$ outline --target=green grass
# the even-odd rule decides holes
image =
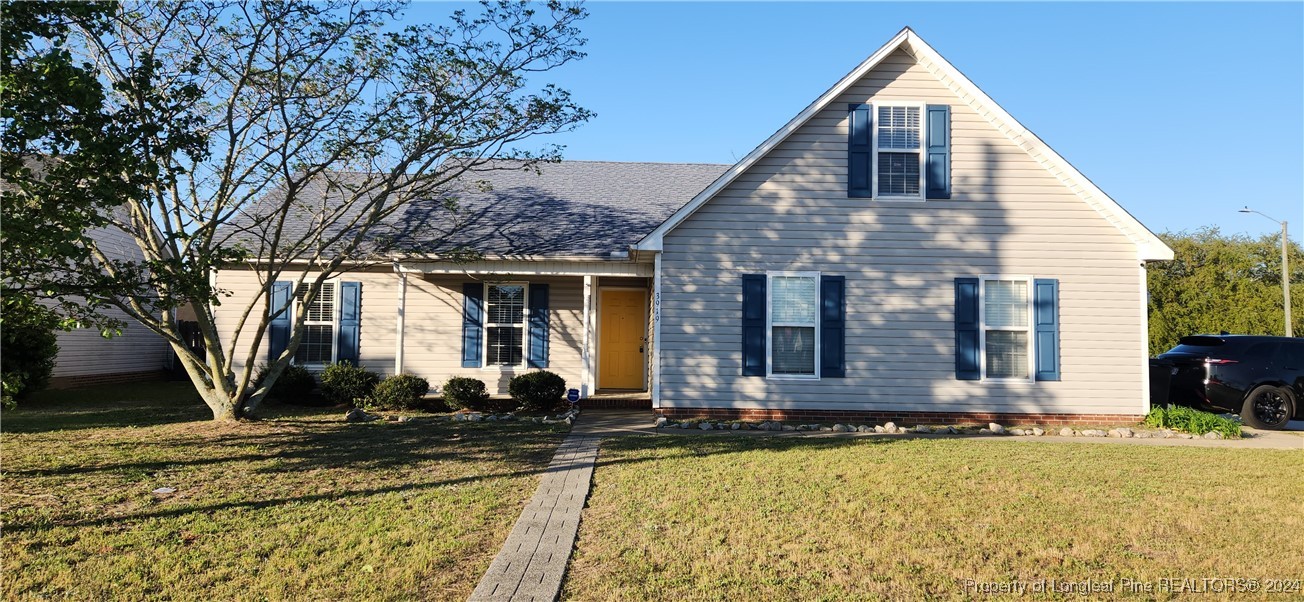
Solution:
[[[1120,589],[1125,578],[1158,584],[1161,578],[1304,578],[1297,559],[1304,558],[1304,479],[1300,479],[1301,453],[1292,451],[1030,442],[995,440],[639,437],[608,441],[602,448],[562,598],[578,600],[847,600],[964,599],[984,596],[965,588],[965,581],[1031,583],[1040,580],[1112,582]],[[1168,599],[1166,593],[1116,591],[1102,597]],[[1031,599],[1073,597],[1027,594]]]
[[[140,600],[387,599],[465,599],[496,553],[564,434],[533,423],[448,423],[421,416],[408,423],[344,424],[341,410],[267,406],[267,420],[218,425],[184,383],[119,386],[42,394],[3,416],[3,539],[2,595],[6,599]],[[157,487],[176,487],[174,495],[152,494]]]

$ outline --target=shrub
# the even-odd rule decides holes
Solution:
[[[556,374],[548,371],[536,371],[513,377],[509,383],[509,392],[512,398],[519,403],[522,408],[528,411],[550,411],[559,407],[566,392],[566,385],[564,380]]]
[[[420,406],[424,396],[430,389],[428,381],[423,378],[406,374],[399,374],[385,378],[376,385],[367,402],[368,408],[381,409],[411,409]]]
[[[448,379],[443,386],[442,393],[445,404],[452,410],[462,409],[483,410],[488,409],[489,396],[484,382],[473,378],[455,376]]]
[[[312,392],[316,387],[316,383],[312,374],[305,368],[298,365],[292,364],[287,366],[271,387],[268,396],[287,403],[312,404],[315,400]],[[260,367],[254,382],[255,388],[260,387],[266,378],[268,367],[264,365]]]
[[[347,361],[342,361],[328,365],[320,375],[322,395],[330,402],[334,404],[346,404],[363,403],[373,392],[380,380],[379,375]]]
[[[59,326],[59,319],[52,311],[36,303],[29,297],[5,290],[0,324],[0,376],[4,408],[13,408],[18,400],[30,393],[44,388],[49,381],[59,349],[55,331]]]
[[[1210,413],[1181,406],[1169,406],[1165,407],[1154,407],[1146,417],[1145,424],[1152,427],[1172,429],[1189,433],[1195,435],[1202,435],[1209,432],[1218,432],[1228,438],[1237,438],[1241,436],[1240,425],[1238,421]]]

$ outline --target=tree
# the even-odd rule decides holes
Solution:
[[[556,85],[533,86],[529,78],[583,57],[577,24],[586,14],[579,6],[554,1],[538,7],[522,1],[483,2],[478,17],[455,11],[449,25],[397,25],[404,5],[392,1],[206,2],[122,4],[102,30],[76,22],[67,40],[48,40],[93,65],[107,91],[102,112],[121,135],[112,139],[134,162],[115,176],[130,184],[106,191],[102,223],[130,235],[145,256],[144,262],[115,261],[90,239],[77,240],[85,255],[69,259],[63,272],[22,275],[21,285],[54,296],[76,295],[118,308],[167,339],[217,420],[234,420],[255,409],[291,359],[305,330],[303,314],[292,325],[288,348],[272,361],[261,384],[252,379],[258,349],[268,330],[273,281],[302,281],[304,302],[311,303],[325,282],[342,271],[385,260],[402,251],[392,234],[394,216],[408,216],[403,228],[451,218],[456,209],[454,184],[464,175],[499,165],[493,159],[523,159],[526,165],[560,158],[560,147],[520,148],[536,136],[568,130],[591,117]],[[255,297],[239,298],[210,284],[214,268],[238,262],[252,266],[264,286]],[[192,303],[208,356],[197,356],[183,343],[171,310]],[[237,304],[236,341],[221,341],[213,317],[216,304]],[[402,211],[417,202],[442,209],[413,217]],[[8,146],[4,152],[27,158],[32,150]],[[40,202],[25,188],[20,193],[27,202]],[[18,177],[40,181],[39,173]]]
[[[1159,236],[1176,252],[1173,261],[1147,264],[1149,298],[1149,353],[1154,356],[1175,346],[1181,337],[1195,334],[1227,332],[1238,334],[1281,335],[1284,331],[1284,312],[1281,282],[1280,235],[1268,235],[1256,239],[1241,235],[1224,235],[1214,226],[1191,233],[1164,233]],[[1291,273],[1292,312],[1297,316],[1304,315],[1304,296],[1296,283],[1304,280],[1304,252],[1292,241],[1289,249]]]

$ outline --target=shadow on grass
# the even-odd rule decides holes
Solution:
[[[170,382],[152,381],[71,389],[56,389],[40,391],[20,403],[18,408],[5,412],[3,418],[3,431],[11,433],[28,433],[70,430],[135,426],[151,426],[211,419],[213,415],[188,382]]]

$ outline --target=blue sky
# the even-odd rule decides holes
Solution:
[[[906,25],[910,27],[1006,109],[1155,232],[1180,231],[1215,224],[1227,232],[1264,233],[1280,229],[1265,218],[1235,212],[1244,204],[1291,224],[1292,239],[1304,238],[1304,3],[751,3],[641,3],[589,2],[590,17],[580,24],[589,40],[586,59],[547,75],[598,116],[575,132],[556,137],[568,159],[732,163],[750,151]],[[417,4],[409,14],[410,19],[440,21],[459,4]]]

